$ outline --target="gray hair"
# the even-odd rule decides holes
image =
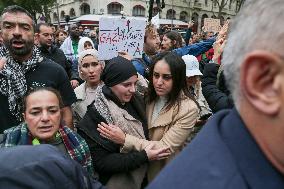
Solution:
[[[249,0],[247,3],[234,19],[230,28],[230,31],[228,39],[223,55],[222,64],[224,64],[224,72],[227,83],[237,107],[239,102],[242,97],[239,80],[240,78],[240,68],[247,54],[256,50],[263,50],[279,54],[283,53],[284,31],[284,27],[282,24],[284,17],[284,0]]]

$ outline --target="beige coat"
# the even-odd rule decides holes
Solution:
[[[76,95],[77,100],[76,102],[72,104],[73,118],[73,122],[75,126],[76,126],[79,121],[83,118],[87,111],[87,107],[95,100],[95,91],[94,91],[91,93],[89,93],[89,99],[87,99],[87,96],[86,81],[79,86],[74,89],[74,91]],[[101,83],[96,87],[103,85],[103,83]]]
[[[136,150],[140,151],[146,148],[150,143],[154,143],[156,148],[169,147],[172,153],[168,159],[157,161],[150,162],[148,173],[148,177],[150,181],[156,176],[159,172],[175,155],[181,151],[198,118],[198,108],[195,102],[189,98],[183,95],[181,101],[181,105],[178,109],[178,104],[175,104],[172,108],[167,111],[163,108],[160,113],[157,119],[152,122],[152,115],[154,107],[154,102],[146,106],[146,110],[148,121],[149,135],[150,141],[142,139],[126,134],[125,143],[121,150],[123,152],[127,152],[132,150]]]

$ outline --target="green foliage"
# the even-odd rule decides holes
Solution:
[[[26,9],[27,10],[37,19],[36,16],[37,14],[42,15],[46,17],[48,16],[49,12],[47,7],[50,7],[54,5],[56,1],[57,0],[0,0],[0,13],[6,7],[10,5],[18,5]]]

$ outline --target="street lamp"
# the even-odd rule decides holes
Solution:
[[[59,29],[60,28],[60,24],[59,13],[59,5],[57,1],[59,0],[56,0],[56,4],[57,14],[58,28]]]
[[[172,5],[171,3],[172,8],[171,12],[172,10],[171,23],[171,31],[173,28],[173,18],[174,14],[173,7],[173,0],[171,1]]]

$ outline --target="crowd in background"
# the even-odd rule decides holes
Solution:
[[[99,27],[90,28],[77,24],[70,24],[67,31],[45,23],[35,24],[31,15],[24,9],[18,6],[8,6],[1,14],[0,61],[0,147],[15,149],[22,145],[42,146],[52,154],[54,149],[41,144],[50,144],[61,152],[53,156],[54,160],[60,160],[55,167],[65,163],[77,170],[79,178],[67,177],[62,169],[55,169],[57,174],[73,186],[73,179],[78,179],[76,188],[86,188],[135,189],[145,188],[153,181],[152,188],[162,188],[163,177],[168,174],[174,177],[170,171],[159,177],[161,171],[186,148],[203,143],[198,143],[198,132],[207,133],[206,123],[214,122],[220,110],[229,109],[242,112],[239,106],[235,108],[236,96],[227,86],[225,78],[231,77],[223,63],[223,52],[227,45],[229,21],[224,24],[219,32],[203,31],[199,34],[192,32],[193,22],[188,23],[184,37],[177,31],[164,27],[158,28],[150,23],[146,24],[142,58],[134,58],[126,52],[118,52],[118,56],[108,60],[100,60],[98,55],[99,41]],[[53,177],[48,176],[49,166],[39,161],[45,171],[41,172],[35,167],[25,170],[31,173],[37,171],[54,182],[60,182]],[[25,179],[14,179],[15,186],[25,183],[31,188],[36,178],[27,174]],[[260,108],[265,106],[252,97],[258,97],[255,91],[249,91],[243,96],[252,96],[250,103]],[[270,109],[258,111],[271,115],[279,110],[279,105],[272,106],[272,100],[267,100],[267,105],[271,105]],[[268,69],[263,62],[263,68],[266,72],[256,76],[254,82],[266,74],[277,73],[276,69]],[[273,97],[282,90],[276,84],[265,89],[272,91],[268,95]],[[11,183],[0,176],[0,185],[9,187]],[[192,152],[190,160],[194,162],[194,153],[199,154],[199,150]],[[272,76],[263,81],[263,85],[273,80]],[[24,164],[34,159],[30,157],[22,160]],[[23,168],[12,158],[9,162]],[[35,149],[34,153],[41,152],[40,148]],[[256,68],[251,71],[252,75],[257,72]],[[210,133],[202,139],[212,137]],[[240,79],[232,78],[228,81],[235,81]],[[161,181],[154,180],[157,176]],[[68,161],[63,160],[67,155]],[[17,150],[10,152],[17,154]],[[242,78],[241,82],[248,81]]]

